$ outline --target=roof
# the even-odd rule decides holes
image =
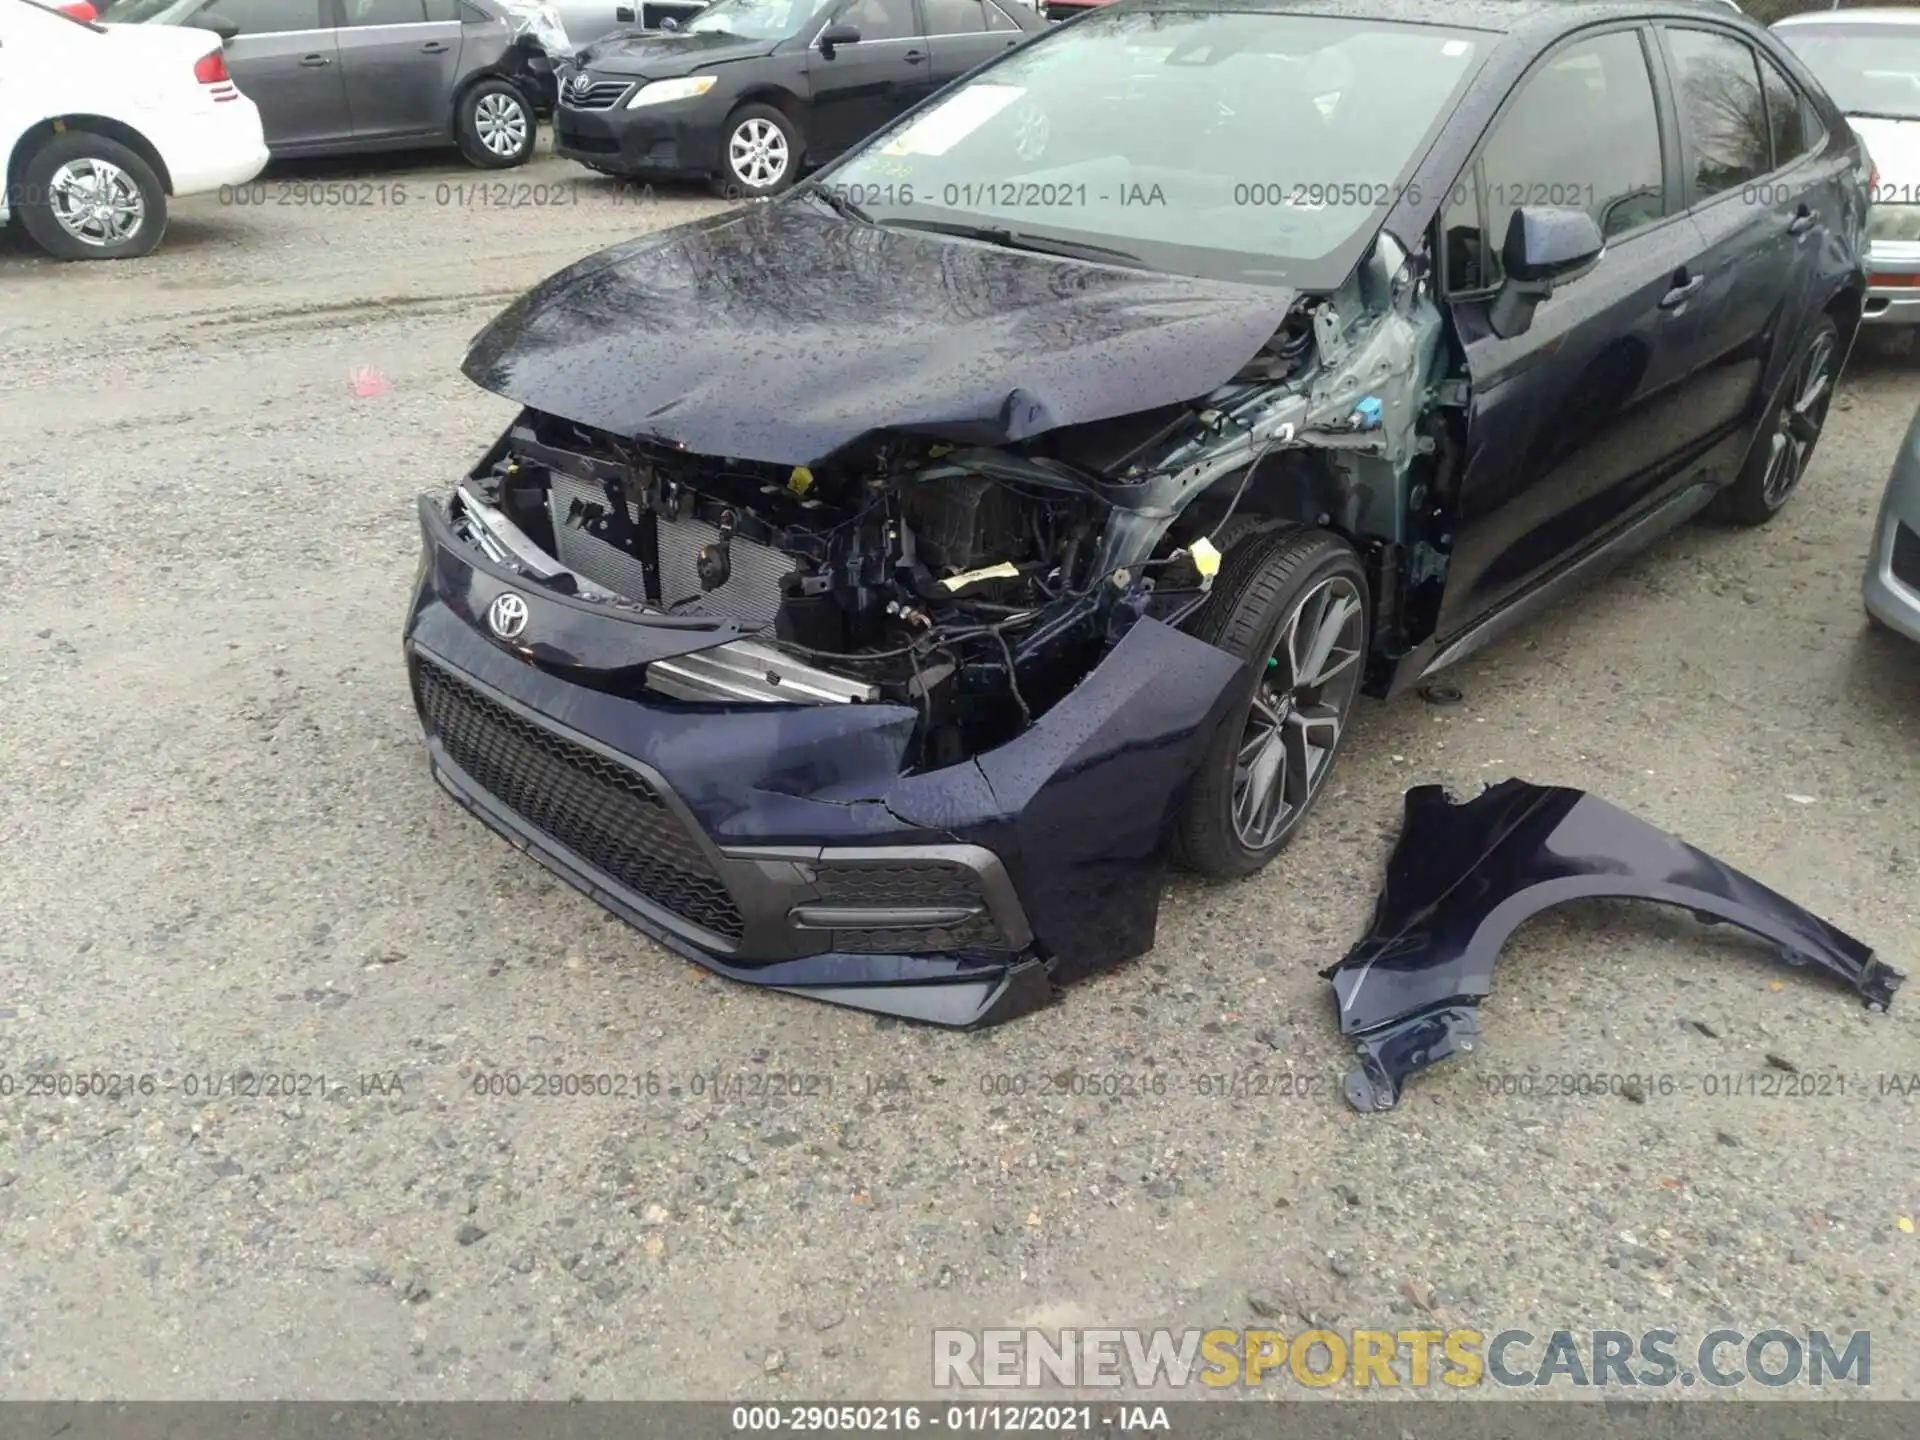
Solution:
[[[1784,18],[1773,25],[1774,29],[1815,25],[1824,27],[1860,24],[1881,24],[1920,25],[1920,8],[1896,7],[1872,7],[1808,12]]]
[[[1705,0],[1116,0],[1125,9],[1230,11],[1280,13],[1426,24],[1502,34],[1558,34],[1629,13],[1650,16],[1699,16],[1704,8],[1732,16],[1725,5]]]

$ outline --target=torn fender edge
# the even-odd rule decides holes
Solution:
[[[1407,790],[1403,831],[1392,853],[1369,930],[1341,960],[1320,973],[1333,984],[1340,1032],[1354,1040],[1360,1065],[1344,1079],[1345,1098],[1361,1112],[1391,1109],[1410,1073],[1477,1047],[1476,1005],[1490,992],[1494,965],[1507,939],[1525,920],[1566,901],[1594,898],[1640,899],[1686,909],[1701,921],[1729,923],[1770,943],[1791,966],[1817,965],[1851,987],[1875,1010],[1886,1011],[1905,976],[1874,957],[1871,948],[1738,870],[1605,801],[1573,788],[1536,786],[1515,777],[1459,804],[1438,784]]]

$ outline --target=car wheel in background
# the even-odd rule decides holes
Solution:
[[[1253,694],[1226,717],[1206,752],[1176,827],[1177,854],[1186,866],[1212,878],[1239,878],[1261,869],[1283,848],[1325,786],[1360,688],[1370,633],[1368,586],[1360,558],[1344,538],[1327,531],[1296,528],[1254,533],[1228,547],[1208,605],[1195,627],[1197,636],[1241,658],[1255,671]]]
[[[64,260],[132,258],[149,254],[160,241],[168,220],[167,194],[151,166],[129,147],[106,137],[82,130],[68,130],[55,135],[33,153],[22,170],[15,208],[31,238],[51,255]]]
[[[781,193],[792,185],[800,165],[803,145],[793,122],[777,108],[763,104],[748,104],[735,111],[725,124],[722,140],[722,170],[715,180],[715,190],[725,198],[766,198]]]
[[[1837,325],[1823,314],[1803,342],[1758,434],[1739,477],[1715,498],[1715,513],[1740,525],[1755,526],[1770,520],[1797,488],[1811,460],[1833,396],[1841,356]]]
[[[465,158],[474,165],[490,169],[515,167],[530,159],[538,133],[533,104],[514,84],[495,78],[481,80],[461,93],[456,109],[456,135]]]

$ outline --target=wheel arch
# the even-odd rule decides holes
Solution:
[[[5,173],[8,194],[12,195],[33,155],[59,133],[80,132],[96,134],[125,146],[139,156],[154,172],[168,196],[175,194],[171,171],[157,148],[136,128],[122,121],[90,113],[48,117],[24,129],[8,157]]]
[[[1839,332],[1840,347],[1843,358],[1848,356],[1863,322],[1866,291],[1864,283],[1851,278],[1830,297],[1822,308],[1824,314],[1833,320]]]
[[[462,78],[453,91],[448,114],[448,133],[457,137],[462,107],[476,87],[488,81],[498,81],[512,88],[528,107],[530,121],[538,129],[539,98],[523,77],[503,68],[488,66]]]
[[[802,164],[807,163],[810,144],[810,106],[804,99],[789,89],[768,81],[759,81],[752,84],[734,99],[723,122],[719,148],[724,156],[726,131],[739,111],[748,105],[761,104],[777,110],[794,126],[799,144],[799,158]]]

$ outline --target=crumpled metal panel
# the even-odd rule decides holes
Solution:
[[[592,256],[547,279],[504,311],[473,343],[463,369],[477,384],[537,409],[623,437],[660,439],[702,454],[781,464],[812,463],[873,430],[919,431],[966,444],[1005,445],[1065,426],[1118,417],[1204,396],[1233,377],[1282,324],[1297,292],[1091,264],[856,223],[798,201],[767,204],[646,236]]]
[[[1819,967],[1854,990],[1874,1009],[1885,1010],[1905,976],[1875,958],[1870,947],[1718,859],[1584,791],[1510,779],[1458,804],[1438,785],[1414,787],[1405,796],[1406,816],[1368,932],[1341,960],[1321,973],[1333,983],[1341,1032],[1355,1039],[1361,1066],[1346,1078],[1346,1098],[1359,1110],[1391,1109],[1407,1074],[1455,1054],[1472,1052],[1478,1040],[1473,1008],[1491,989],[1494,964],[1507,938],[1527,919],[1555,905],[1580,898],[1637,898],[1686,909],[1703,921],[1733,924],[1771,944],[1789,965]]]

